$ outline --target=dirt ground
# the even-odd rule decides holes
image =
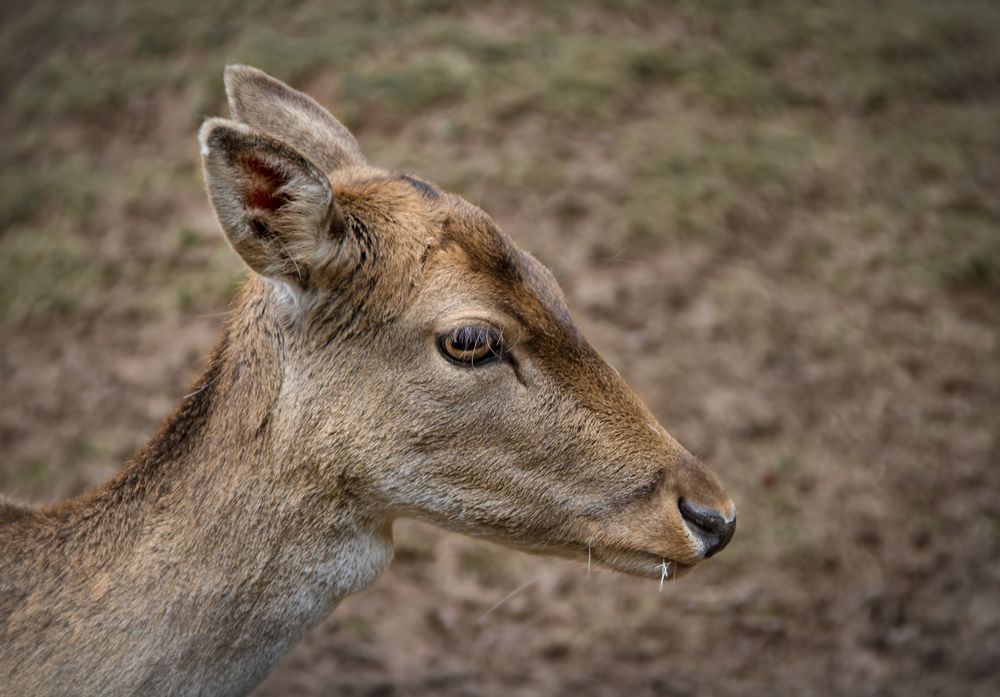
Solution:
[[[404,521],[397,525],[397,554],[389,573],[314,629],[255,694],[264,695],[993,695],[1000,681],[1000,10],[991,2],[515,2],[291,2],[63,3],[41,0],[0,10],[0,491],[42,503],[98,486],[141,445],[182,395],[212,346],[243,268],[221,239],[201,187],[195,135],[201,117],[225,113],[220,68],[227,61],[251,62],[310,92],[347,122],[374,163],[417,173],[476,202],[555,272],[585,333],[634,386],[669,430],[718,472],[739,505],[739,530],[729,549],[660,592],[656,583],[525,555]]]

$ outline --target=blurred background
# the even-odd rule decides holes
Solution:
[[[726,552],[658,592],[657,583],[524,555],[410,523],[397,525],[398,558],[374,588],[348,599],[285,660],[256,695],[505,695],[996,694],[1000,662],[1000,2],[975,0],[610,2],[286,1],[61,2],[38,0],[0,10],[0,490],[36,503],[76,494],[107,480],[173,408],[208,354],[244,269],[221,239],[202,188],[195,133],[204,116],[226,114],[221,71],[226,62],[249,62],[312,94],[354,130],[371,162],[420,174],[480,205],[559,277],[584,332],[637,389],[668,429],[719,473],[740,507],[740,530]]]

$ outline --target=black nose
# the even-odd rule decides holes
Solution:
[[[726,546],[733,536],[736,526],[736,520],[735,515],[729,520],[716,510],[688,501],[681,499],[677,502],[682,516],[686,522],[690,531],[701,541],[704,547],[704,558],[711,557]]]

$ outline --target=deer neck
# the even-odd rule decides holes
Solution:
[[[134,687],[148,693],[182,692],[190,684],[209,693],[237,693],[256,682],[309,626],[318,621],[344,596],[371,584],[391,560],[391,522],[335,491],[322,489],[315,472],[338,463],[309,461],[294,444],[304,438],[285,402],[295,398],[283,391],[283,348],[267,289],[251,289],[200,382],[148,447],[112,481],[95,493],[22,519],[34,523],[33,536],[41,554],[10,579],[28,600],[13,609],[13,628],[23,627],[25,640],[37,642],[39,628],[28,609],[33,605],[66,618],[67,625],[49,625],[58,642],[85,636],[107,654],[102,664],[116,667],[122,693]]]

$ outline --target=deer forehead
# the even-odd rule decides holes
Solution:
[[[543,265],[521,249],[480,209],[460,197],[440,190],[431,184],[407,174],[401,174],[365,167],[342,173],[332,182],[335,198],[347,215],[369,229],[379,248],[373,271],[431,295],[447,294],[451,305],[465,301],[470,305],[491,306],[514,316],[528,328],[533,326],[551,328],[552,316],[572,325],[562,293],[554,277]]]
[[[424,276],[439,293],[448,296],[450,304],[473,311],[498,312],[516,323],[518,330],[533,335],[549,335],[563,331],[578,335],[570,316],[561,290],[549,270],[529,254],[520,249],[493,222],[485,213],[459,199],[443,223],[441,236],[426,254]]]

